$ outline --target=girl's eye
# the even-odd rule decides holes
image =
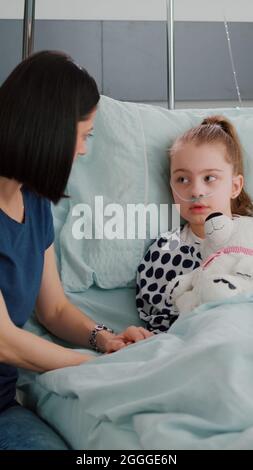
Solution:
[[[204,177],[205,181],[210,182],[217,180],[216,179],[216,177],[211,175],[208,175]]]
[[[182,177],[177,178],[176,182],[181,183],[187,183],[189,181],[188,178],[184,177],[180,176]]]

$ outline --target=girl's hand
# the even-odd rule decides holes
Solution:
[[[100,350],[106,353],[111,353],[123,348],[131,344],[150,337],[155,335],[142,327],[130,326],[125,330],[117,335],[110,333],[105,330],[100,331],[97,336],[97,340],[98,346]]]

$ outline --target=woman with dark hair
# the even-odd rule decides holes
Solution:
[[[39,322],[55,335],[67,341],[108,353],[115,351],[129,344],[146,338],[151,334],[143,328],[130,327],[117,335],[104,325],[98,325],[75,306],[69,302],[62,288],[56,266],[53,247],[54,233],[50,202],[56,203],[63,197],[73,161],[77,156],[86,152],[86,139],[93,126],[99,95],[95,80],[68,56],[58,52],[43,51],[33,55],[18,65],[0,88],[0,301],[0,449],[67,449],[65,442],[36,415],[15,402],[17,367],[25,368],[41,372],[80,364],[93,358],[70,349],[59,346],[22,329],[34,308]]]

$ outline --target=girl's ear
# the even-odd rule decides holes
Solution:
[[[237,175],[232,178],[232,199],[234,199],[239,196],[243,187],[244,181],[244,177],[241,175]]]

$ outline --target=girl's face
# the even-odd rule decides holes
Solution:
[[[75,147],[74,161],[78,156],[79,155],[85,155],[87,151],[87,139],[93,129],[93,126],[96,113],[96,109],[89,114],[88,119],[78,122],[77,130],[76,149]]]
[[[243,175],[234,176],[232,164],[228,163],[225,158],[225,147],[221,144],[202,144],[197,146],[191,142],[182,146],[171,159],[171,187],[175,203],[180,205],[180,213],[183,218],[188,221],[194,233],[204,239],[204,223],[207,216],[213,212],[221,212],[231,218],[231,199],[236,197],[240,194],[243,184]],[[201,195],[208,196],[191,202],[191,198],[197,198]]]

